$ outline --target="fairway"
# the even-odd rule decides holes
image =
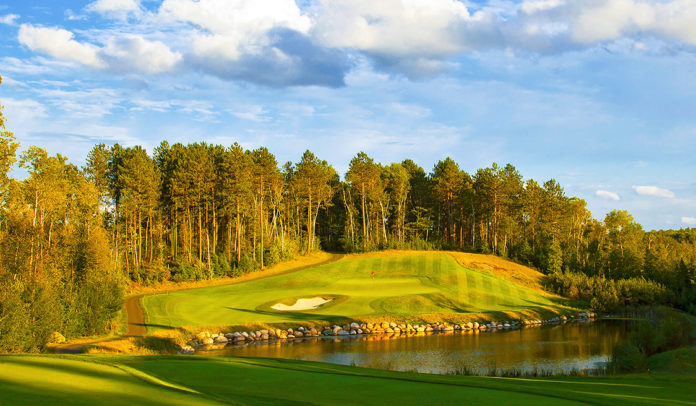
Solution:
[[[566,309],[560,303],[561,299],[534,288],[531,282],[523,284],[487,270],[478,270],[462,266],[450,254],[441,252],[392,252],[388,254],[373,254],[348,256],[336,262],[275,276],[232,285],[187,290],[143,297],[147,323],[152,327],[204,326],[231,326],[255,323],[331,322],[349,319],[370,321],[385,317],[412,321],[444,318],[464,320],[467,315],[487,314],[493,317],[513,317],[524,311],[541,312]],[[335,298],[330,302],[316,309],[297,311],[278,311],[270,307],[278,303],[292,305],[297,299],[314,297]]]
[[[577,405],[584,404],[607,405],[695,405],[692,388],[696,382],[691,375],[645,375],[586,378],[507,378],[433,375],[377,370],[311,362],[256,358],[177,356],[20,356],[0,356],[0,405],[90,404],[111,405],[208,405],[227,404],[250,405],[293,404],[357,404],[401,405],[406,404],[450,405],[454,402],[473,404],[534,405]]]

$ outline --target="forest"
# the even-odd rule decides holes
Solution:
[[[427,171],[411,160],[387,164],[376,162],[363,151],[352,158],[343,177],[328,163],[307,150],[297,161],[280,164],[265,146],[249,151],[237,144],[225,146],[197,142],[185,145],[163,142],[149,154],[142,146],[95,145],[82,168],[72,164],[67,157],[33,146],[23,151],[7,129],[0,109],[0,351],[20,351],[42,346],[56,330],[68,337],[102,334],[113,328],[128,284],[155,284],[168,280],[176,282],[238,276],[317,249],[345,252],[357,252],[387,249],[446,249],[496,254],[544,271],[547,288],[570,298],[588,301],[594,309],[608,313],[625,306],[665,304],[696,314],[696,229],[645,231],[627,211],[612,211],[603,219],[594,219],[582,199],[568,196],[554,179],[543,182],[523,178],[513,165],[492,165],[472,173],[464,172],[453,158],[444,158]],[[28,174],[22,180],[12,178],[8,175],[16,164]]]

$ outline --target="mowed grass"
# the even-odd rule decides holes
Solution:
[[[479,270],[460,265],[452,254],[441,252],[386,252],[388,253],[347,256],[336,262],[299,271],[233,285],[188,290],[143,297],[147,323],[152,327],[213,326],[237,326],[253,324],[272,324],[352,320],[369,321],[383,319],[414,321],[448,320],[453,321],[490,317],[495,318],[517,317],[524,312],[538,315],[549,311],[560,312],[568,309],[560,298],[541,291],[529,277],[518,282],[499,273],[506,271],[502,268],[492,272],[486,269]],[[314,310],[276,312],[270,307],[277,302],[292,304],[298,297],[336,297],[334,301]],[[538,272],[526,268],[536,277]]]
[[[250,358],[223,357],[63,356],[0,356],[0,405],[63,404],[138,405],[204,405],[225,404],[248,405],[302,404],[389,405],[449,405],[458,403],[469,404],[520,405],[696,405],[693,394],[696,380],[692,375],[638,375],[603,377],[527,378],[507,378],[434,375],[387,371],[302,361]]]

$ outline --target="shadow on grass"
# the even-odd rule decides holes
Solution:
[[[194,404],[199,398],[147,383],[110,365],[100,365],[84,361],[26,357],[0,357],[1,368],[16,376],[5,379],[0,371],[0,405],[47,404],[105,404],[169,405],[173,403],[182,404]],[[201,398],[202,402],[212,404]]]
[[[263,315],[278,316],[282,314],[293,321],[301,321],[306,322],[310,321],[341,322],[351,321],[353,319],[338,315],[328,315],[311,312],[298,312],[286,311],[282,312],[257,309],[253,310],[229,307],[225,307],[226,309],[259,315]]]

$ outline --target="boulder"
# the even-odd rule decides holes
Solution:
[[[360,328],[360,325],[358,323],[354,322],[350,323],[350,329],[356,330]]]
[[[219,335],[214,338],[214,343],[219,344],[225,344],[229,341],[228,340],[225,336]]]
[[[298,330],[299,331],[295,331],[293,335],[297,338],[300,338],[304,336],[304,333],[303,332]]]
[[[350,335],[355,335],[357,334],[357,330],[353,329],[350,329],[349,332]]]
[[[350,334],[349,332],[343,329],[341,329],[335,334],[341,336],[345,336]]]
[[[203,345],[210,345],[214,344],[214,339],[211,337],[207,337],[203,339],[202,342]]]

